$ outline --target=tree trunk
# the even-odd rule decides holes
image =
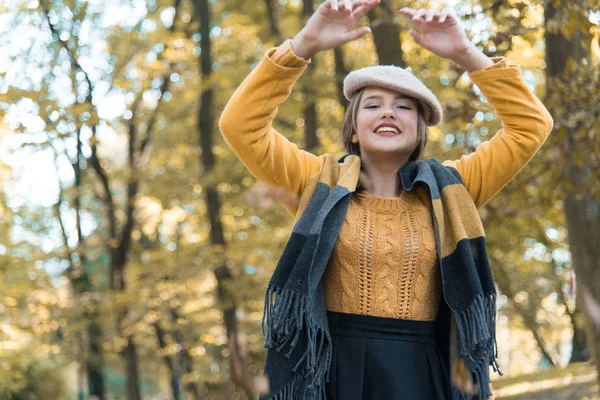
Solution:
[[[200,392],[197,382],[192,381],[186,385],[187,391],[191,393],[192,399],[196,400],[200,400],[202,398]],[[184,361],[186,373],[193,373],[193,359],[188,350],[186,348],[186,351],[182,353],[182,358]]]
[[[134,225],[133,208],[133,199],[137,190],[137,184],[130,184],[128,198],[127,222],[123,230],[119,246],[113,250],[111,262],[111,289],[115,292],[125,292],[126,288],[124,273],[126,262],[126,255],[129,249],[131,238],[131,231]],[[120,354],[123,361],[127,382],[127,400],[141,400],[141,396],[138,383],[139,377],[138,363],[135,344],[133,340],[133,335],[129,335],[124,338],[127,344]],[[117,310],[116,315],[116,329],[119,336],[122,332],[121,324],[125,319],[128,312],[126,305],[121,309]]]
[[[76,215],[76,224],[77,246],[74,252],[79,255],[79,261],[74,262],[73,252],[70,251],[67,233],[60,215],[60,206],[57,210],[65,247],[67,251],[70,268],[69,276],[74,294],[79,297],[82,293],[95,290],[89,280],[84,268],[87,262],[87,257],[81,225],[81,213],[82,205],[81,200],[84,171],[82,169],[84,158],[82,151],[81,132],[81,127],[76,134],[77,150],[76,159],[71,163],[75,177],[75,195],[74,204]],[[96,311],[84,311],[83,316],[89,321],[88,330],[88,339],[89,353],[85,362],[87,374],[88,392],[98,400],[104,400],[105,396],[103,375],[104,361],[103,350],[101,345],[102,339],[102,329],[98,322],[99,317]],[[88,94],[88,101],[91,101],[90,94]]]
[[[270,35],[276,38],[278,42],[281,40],[281,33],[279,25],[279,15],[277,7],[276,0],[265,0],[265,2],[267,13],[267,18],[269,22]]]
[[[133,340],[133,336],[130,335],[124,338],[128,344],[121,350],[120,355],[124,364],[125,373],[127,382],[127,400],[141,400],[141,396],[138,384],[139,378],[138,364],[135,344]],[[119,246],[113,253],[113,257],[111,289],[116,292],[125,292],[124,269],[124,263],[115,265],[114,263],[119,260]],[[119,336],[122,332],[121,325],[127,314],[126,306],[122,309],[116,311],[116,329]]]
[[[571,317],[573,328],[572,347],[572,351],[569,363],[573,363],[587,361],[589,360],[589,348],[586,342],[585,333],[585,329],[580,327],[584,323],[578,321],[584,318],[580,309],[578,307],[572,315],[571,313]]]
[[[581,291],[586,287],[597,306],[600,298],[600,233],[598,227],[600,223],[600,200],[581,190],[589,172],[577,165],[573,157],[577,143],[576,136],[579,128],[571,128],[567,133],[566,143],[560,148],[570,185],[578,189],[565,189],[563,203],[573,266],[577,279],[578,285],[577,307],[583,306]],[[551,81],[556,79],[566,82],[570,81],[567,65],[570,61],[578,63],[585,58],[589,60],[588,47],[590,40],[589,33],[583,36],[582,32],[590,32],[585,25],[590,23],[582,11],[579,19],[578,28],[570,38],[566,37],[550,23],[557,19],[558,14],[567,10],[568,3],[563,0],[555,6],[553,1],[544,1],[545,11],[546,71],[547,75],[546,91],[549,98],[552,93]],[[597,323],[590,319],[594,314],[592,309],[583,308],[583,314],[586,320],[587,332],[587,342],[598,371],[600,372],[600,334]],[[561,106],[549,105],[551,114],[555,114],[555,107]],[[574,342],[579,343],[574,336]],[[597,376],[600,382],[600,373]]]
[[[81,132],[81,127],[76,134],[77,150],[76,159],[72,162],[75,178],[75,196],[74,203],[76,215],[76,223],[77,245],[76,252],[79,256],[79,261],[74,264],[74,258],[69,248],[67,234],[60,216],[60,208],[57,210],[62,230],[65,247],[69,254],[69,261],[71,272],[69,276],[73,290],[78,298],[83,292],[95,290],[88,278],[85,268],[88,257],[86,253],[85,244],[81,226],[82,194],[82,188],[84,172],[82,166],[85,159],[82,151]],[[98,313],[94,311],[84,311],[84,317],[90,321],[88,328],[88,340],[89,352],[86,363],[88,390],[90,396],[96,396],[97,400],[105,400],[103,371],[104,365],[103,349],[101,345],[102,339],[102,329],[98,322]],[[87,101],[91,102],[91,89],[87,97]]]
[[[400,37],[400,28],[394,21],[394,16],[397,11],[392,7],[391,0],[381,0],[380,6],[368,13],[376,49],[379,60],[379,64],[384,65],[393,65],[405,68],[406,66],[402,56],[402,51]]]
[[[345,66],[344,56],[343,49],[339,47],[333,49],[334,53],[335,69],[335,74],[336,84],[339,104],[340,103],[346,111],[349,103],[345,97],[343,91],[343,82],[344,78],[348,75],[348,71]]]
[[[573,330],[571,355],[569,363],[585,361],[587,358],[588,349],[585,342],[585,332],[583,328],[583,317],[579,308],[576,307],[572,313],[569,307],[569,302],[563,290],[562,285],[563,281],[557,275],[555,290],[558,295],[558,300],[560,304],[564,305],[566,312],[569,317]],[[540,241],[546,247],[549,254],[553,254],[555,249],[551,240],[546,235],[545,230],[541,223],[538,223],[539,235],[538,241]],[[554,274],[554,272],[559,266],[553,258],[552,260],[549,273]]]
[[[320,143],[317,134],[317,113],[315,101],[315,95],[312,89],[307,87],[305,91],[305,95],[307,100],[310,98],[304,109],[304,127],[305,145],[305,149],[309,151],[318,149]],[[309,69],[312,71],[314,66]]]
[[[171,389],[173,400],[180,400],[181,396],[180,379],[179,381],[180,374],[179,370],[175,366],[173,361],[169,355],[165,354],[162,358],[171,376]],[[154,324],[155,331],[159,347],[162,351],[166,348],[167,344],[164,336],[165,336],[159,321],[156,321]]]
[[[139,376],[136,347],[132,337],[130,335],[127,339],[127,346],[123,350],[121,354],[125,361],[127,381],[127,390],[128,400],[141,400],[141,395],[138,384]]]
[[[316,150],[319,146],[319,139],[317,135],[317,127],[318,123],[317,119],[316,100],[317,95],[316,90],[316,86],[313,82],[314,73],[316,68],[316,57],[312,57],[311,64],[308,65],[303,78],[303,91],[305,96],[304,103],[305,101],[304,114],[304,127],[305,149],[309,151]],[[301,17],[303,23],[313,14],[313,0],[303,0],[303,9]]]
[[[600,304],[600,245],[600,240],[600,201],[584,197],[577,199],[576,195],[572,194],[563,200],[568,232],[568,237],[573,264],[577,279],[578,292],[587,289],[597,305]],[[587,342],[598,371],[600,384],[600,322],[594,308],[584,309],[583,314],[591,328],[587,331],[594,337],[588,337]],[[578,300],[578,306],[585,303]],[[577,300],[583,299],[579,295]],[[577,356],[574,351],[573,356]]]
[[[166,337],[170,333],[174,340],[180,347],[178,355],[174,357],[164,354],[162,358],[170,375],[170,384],[172,396],[174,400],[179,400],[187,397],[182,394],[182,385],[181,378],[184,372],[190,375],[194,373],[193,359],[190,354],[188,344],[184,342],[183,334],[180,329],[176,328],[169,332],[165,332],[161,323],[166,317],[166,313],[163,317],[152,324],[155,331],[159,349],[162,351],[166,349],[168,345]],[[200,400],[200,393],[197,383],[192,380],[185,385],[185,390],[189,392],[191,399]],[[157,237],[155,241],[150,240],[147,236],[143,235],[139,240],[139,244],[146,250],[156,249],[159,241]],[[175,262],[177,266],[180,266],[179,254],[180,250],[181,225],[180,223],[176,233],[176,245]],[[170,318],[177,327],[177,322],[180,318],[176,308],[168,308]],[[171,281],[172,277],[167,275],[161,281]]]
[[[216,251],[214,262],[215,268],[214,272],[217,280],[217,291],[227,333],[230,353],[230,371],[233,382],[244,390],[249,398],[254,398],[254,382],[248,371],[246,359],[239,344],[239,333],[236,312],[237,307],[234,295],[227,288],[233,279],[229,264],[225,256],[226,244],[220,214],[220,201],[216,185],[209,184],[204,186],[207,204],[207,212],[209,216],[211,227],[211,243]],[[214,117],[212,111],[214,107],[214,92],[210,85],[203,87],[200,100],[200,107],[197,122],[200,146],[202,150],[201,161],[204,177],[212,172],[215,166],[215,158],[213,152],[213,137]],[[201,76],[203,82],[209,80],[212,72],[212,66],[210,32],[210,10],[208,0],[194,0],[195,16],[200,21],[201,48],[200,59]]]
[[[569,360],[569,364],[579,362],[587,361],[589,358],[589,348],[587,345],[585,337],[585,330],[584,317],[580,307],[575,306],[574,311],[571,311],[568,304],[568,300],[563,291],[561,285],[557,289],[560,302],[565,306],[566,312],[569,317],[573,330],[571,355]],[[553,261],[553,269],[557,266]],[[549,243],[543,243],[549,248]],[[579,303],[576,299],[576,305]]]
[[[189,347],[184,342],[182,333],[178,329],[174,333],[174,337],[177,343],[181,346],[181,350],[179,356],[179,360],[180,370],[184,370],[188,374],[192,374],[194,371],[193,357],[191,355],[189,351]],[[193,400],[200,400],[201,398],[200,389],[196,381],[191,381],[186,385],[186,389],[191,395]],[[177,321],[179,318],[179,314],[176,309],[171,309],[171,316],[173,321]]]
[[[88,392],[90,396],[96,396],[96,400],[105,400],[104,383],[102,371],[104,365],[104,361],[101,344],[102,331],[96,320],[96,316],[89,314],[85,316],[90,319],[90,323],[88,327],[89,343],[89,354],[87,360]]]
[[[114,222],[110,224],[111,239],[119,244],[111,253],[110,277],[111,289],[115,292],[125,292],[126,288],[125,275],[125,268],[127,264],[127,256],[131,247],[132,235],[136,222],[136,210],[135,199],[139,191],[140,183],[139,172],[149,158],[151,151],[150,145],[154,126],[158,116],[159,106],[164,99],[164,94],[169,90],[170,82],[169,76],[171,72],[172,65],[169,61],[170,68],[163,74],[160,89],[160,100],[147,122],[146,137],[138,138],[139,128],[132,118],[128,125],[129,144],[128,149],[128,163],[131,174],[127,187],[127,199],[125,207],[126,221],[118,237],[114,226]],[[121,352],[121,356],[124,362],[127,381],[128,400],[141,400],[141,395],[139,387],[139,372],[136,348],[133,334],[126,336],[127,345]],[[127,306],[117,312],[116,329],[120,335],[122,331],[121,325],[128,313]],[[169,30],[172,35],[175,31],[181,0],[175,0],[174,5],[175,12],[172,25]],[[109,207],[109,221],[115,221],[114,208]],[[110,191],[106,184],[107,199]],[[134,115],[140,102],[134,108]],[[160,58],[165,57],[162,52]]]

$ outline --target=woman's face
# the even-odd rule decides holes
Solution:
[[[373,87],[367,87],[363,92],[358,108],[356,120],[357,130],[352,137],[352,141],[360,145],[361,154],[383,154],[396,153],[401,157],[409,157],[417,145],[418,137],[417,133],[418,117],[418,108],[414,100],[400,93],[388,89]]]

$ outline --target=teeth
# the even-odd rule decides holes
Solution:
[[[375,131],[377,132],[387,131],[392,132],[398,134],[399,134],[399,131],[397,129],[390,127],[382,127],[378,129]]]

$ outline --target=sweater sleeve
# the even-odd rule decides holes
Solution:
[[[481,143],[472,154],[462,156],[459,160],[445,161],[444,165],[455,168],[461,176],[464,184],[479,209],[500,190],[511,181],[534,156],[548,137],[553,127],[552,117],[542,103],[528,88],[517,65],[509,64],[504,57],[493,58],[495,63],[489,67],[469,73],[472,80],[479,88],[502,121],[502,128],[488,141]]]
[[[268,50],[262,60],[236,90],[225,107],[219,122],[219,127],[226,141],[238,157],[258,180],[268,184],[279,186],[300,197],[309,177],[317,173],[322,164],[322,158],[299,148],[274,129],[272,125],[279,107],[290,95],[293,85],[301,75],[309,62],[295,55],[291,48],[289,39],[280,46]],[[296,211],[286,207],[293,215]]]

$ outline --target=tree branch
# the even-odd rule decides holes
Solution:
[[[104,200],[108,210],[109,234],[112,241],[117,240],[116,212],[116,208],[110,187],[108,176],[101,165],[100,161],[97,156],[97,149],[96,145],[92,145],[92,153],[88,160],[101,181],[105,196]],[[95,132],[95,127],[93,129]]]
[[[135,198],[138,194],[140,181],[139,170],[148,160],[151,148],[151,139],[158,113],[161,105],[164,101],[164,94],[168,89],[170,72],[173,66],[169,61],[169,67],[163,76],[159,101],[150,119],[145,139],[141,143],[139,149],[139,156],[136,157],[137,128],[135,124],[135,116],[138,110],[140,96],[134,106],[133,115],[128,125],[129,139],[129,164],[131,171],[130,181],[127,190],[126,221],[120,236],[118,246],[114,251],[114,255],[112,265],[113,279],[117,279],[121,282],[115,286],[122,288],[123,284],[122,277],[122,270],[126,260],[126,255],[130,245],[132,231],[135,224]],[[174,32],[175,23],[181,4],[181,0],[176,0],[175,5],[175,12],[172,25],[169,31]]]
[[[70,57],[72,66],[78,71],[82,72],[87,83],[89,88],[88,93],[86,97],[86,101],[92,104],[92,94],[94,87],[91,82],[87,73],[83,68],[79,62],[77,57],[74,51],[70,50],[66,42],[60,39],[60,34],[53,24],[51,23],[49,13],[50,10],[48,5],[45,0],[40,0],[40,4],[43,6],[45,16],[52,34],[56,37],[57,41]],[[76,37],[71,32],[71,37]]]

